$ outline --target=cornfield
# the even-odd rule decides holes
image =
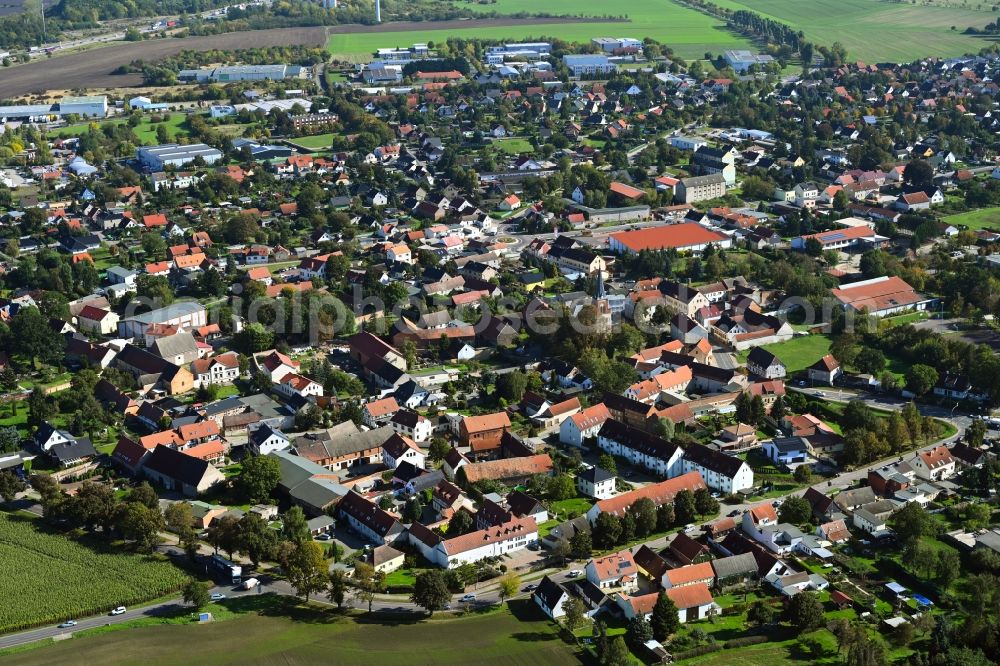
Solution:
[[[0,582],[0,633],[108,611],[120,605],[129,605],[152,599],[180,588],[186,579],[186,575],[167,561],[128,553],[100,552],[70,538],[40,531],[28,519],[22,520],[0,513]]]

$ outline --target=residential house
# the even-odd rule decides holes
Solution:
[[[343,498],[337,506],[337,514],[346,520],[347,525],[355,532],[372,544],[381,545],[394,542],[406,533],[404,528],[397,518],[353,490],[351,490]]]
[[[159,444],[143,462],[141,469],[145,477],[169,490],[177,491],[188,497],[195,497],[225,480],[224,475],[206,460],[201,459]]]
[[[625,593],[633,592],[638,590],[638,568],[630,551],[625,550],[598,558],[591,559],[585,567],[584,571],[588,580],[602,590],[618,590]]]
[[[610,472],[598,466],[592,466],[576,475],[576,483],[578,492],[585,496],[601,500],[613,497],[616,491],[616,476]]]

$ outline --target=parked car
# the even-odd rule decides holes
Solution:
[[[461,599],[461,601],[466,602],[472,602],[476,601],[476,595],[474,594],[468,593],[470,594],[465,594]]]
[[[127,608],[123,606],[120,606],[112,610],[110,614],[113,616],[121,615],[125,613],[126,613]]]
[[[226,594],[216,592],[211,594],[210,599],[213,601],[218,601],[222,600],[226,598]]]
[[[535,584],[530,584],[525,586],[522,590],[524,592],[531,592],[535,590],[538,586]]]
[[[575,569],[577,570],[573,570],[568,573],[568,577],[573,578],[579,577],[583,574],[583,570]]]
[[[57,626],[60,628],[69,628],[73,627],[77,625],[77,621],[73,620],[68,620]]]
[[[317,536],[316,539],[320,541],[328,541],[332,539],[331,535],[326,533],[324,533]]]

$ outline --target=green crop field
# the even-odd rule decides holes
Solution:
[[[635,0],[616,7],[594,0],[550,0],[541,7],[535,0],[498,0],[490,5],[456,1],[457,5],[470,9],[510,14],[543,10],[548,13],[595,17],[627,15],[629,22],[557,23],[533,25],[463,28],[452,25],[437,30],[430,21],[414,31],[340,34],[331,36],[327,46],[332,53],[347,56],[368,54],[381,47],[406,46],[419,41],[442,41],[450,37],[521,40],[549,37],[578,42],[588,42],[592,37],[611,36],[651,37],[666,44],[684,59],[701,58],[705,52],[719,53],[730,48],[753,48],[747,40],[725,29],[722,22],[672,0]],[[817,44],[830,45],[838,41],[846,47],[850,57],[873,62],[911,60],[927,56],[953,56],[976,51],[992,43],[989,39],[961,34],[968,27],[983,27],[995,18],[989,4],[974,4],[975,9],[942,1],[933,5],[892,3],[882,0],[717,0],[716,4],[731,9],[748,9],[792,26]]]
[[[957,226],[964,226],[971,230],[1000,230],[1000,208],[988,208],[947,216],[942,219],[947,223]]]
[[[93,548],[61,535],[47,533],[37,528],[29,518],[0,513],[0,570],[6,572],[0,579],[0,631],[10,631],[44,623],[55,623],[63,620],[105,611],[120,605],[128,605],[152,599],[179,588],[187,578],[182,572],[167,561],[127,553],[109,546],[104,550]]]
[[[558,665],[580,663],[570,648],[559,638],[553,625],[539,619],[540,611],[521,621],[506,611],[455,619],[425,619],[421,616],[405,615],[388,618],[343,617],[332,613],[303,611],[288,617],[251,615],[205,625],[165,625],[124,630],[79,638],[4,657],[6,664],[92,663],[97,664],[169,664],[306,663],[403,665],[422,664],[489,664]],[[526,606],[530,601],[514,602]]]
[[[952,6],[933,6],[892,3],[881,0],[715,0],[718,5],[731,9],[747,9],[789,25],[805,34],[806,38],[818,44],[829,46],[838,41],[844,45],[850,57],[872,62],[907,61],[929,56],[954,56],[977,51],[991,44],[987,39],[961,34],[968,26],[981,28],[996,18],[987,4],[984,11]]]
[[[591,38],[603,36],[632,36],[638,38],[650,37],[667,44],[682,58],[701,58],[706,51],[718,52],[724,49],[749,47],[748,41],[727,31],[722,22],[697,11],[668,0],[636,0],[620,5],[610,5],[599,0],[576,2],[569,0],[549,0],[542,5],[534,0],[498,0],[492,4],[456,3],[465,8],[509,14],[544,11],[556,15],[572,15],[596,17],[627,15],[629,22],[561,23],[492,27],[435,29],[433,21],[423,24],[419,30],[404,32],[357,33],[332,35],[327,46],[332,53],[348,55],[369,54],[378,48],[410,45],[415,42],[443,41],[450,37],[516,40],[521,41],[547,37],[579,42],[589,42]]]

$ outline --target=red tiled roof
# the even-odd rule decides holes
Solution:
[[[615,233],[611,234],[611,238],[633,251],[666,249],[671,248],[677,249],[711,243],[719,242],[727,240],[727,236],[710,230],[696,223],[683,223]]]

